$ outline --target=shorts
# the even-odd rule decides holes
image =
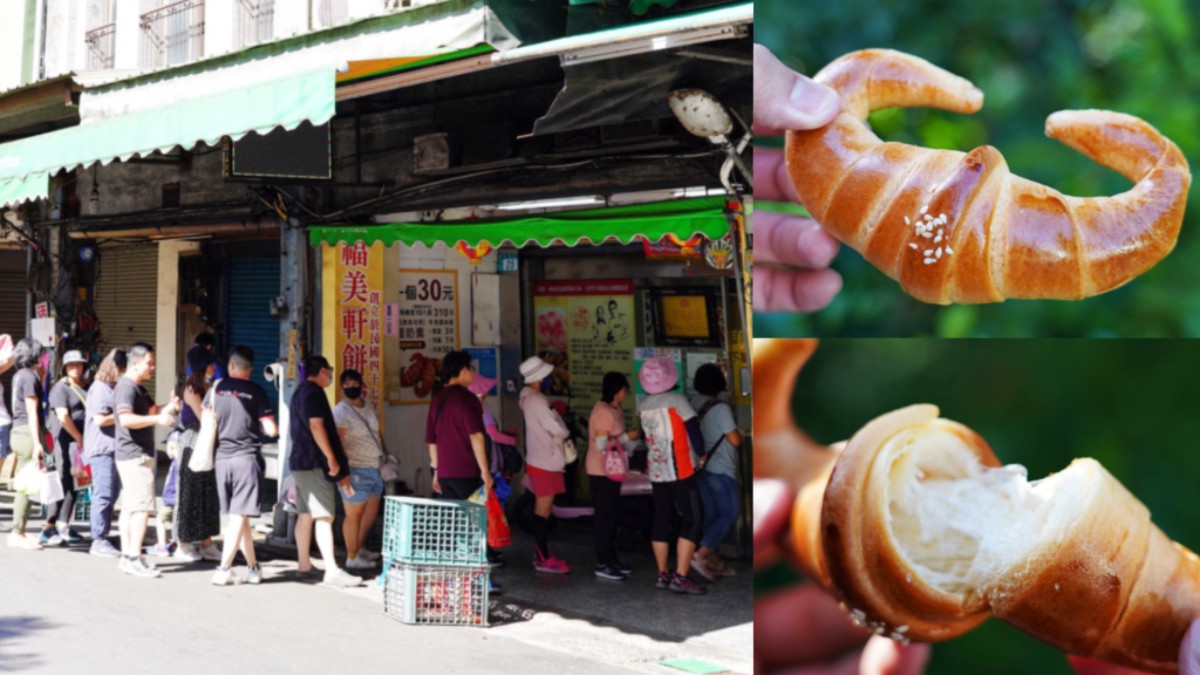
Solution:
[[[221,514],[256,517],[261,515],[259,493],[261,473],[256,456],[216,457],[214,467]]]
[[[384,485],[379,468],[351,467],[350,472],[350,482],[354,495],[349,497],[338,486],[338,491],[345,503],[356,504],[365,504],[371,496],[382,497]]]
[[[301,514],[308,513],[315,519],[326,518],[334,519],[336,510],[334,484],[326,479],[326,473],[320,468],[311,470],[292,472],[296,486],[296,501],[297,513]]]
[[[121,497],[121,509],[130,513],[143,512],[152,513],[156,511],[155,461],[153,457],[148,456],[137,459],[116,461],[118,475],[122,486]]]
[[[527,465],[526,470],[530,480],[532,492],[538,497],[551,496],[566,493],[564,472],[560,471],[548,471]]]

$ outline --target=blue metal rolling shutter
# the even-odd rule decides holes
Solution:
[[[238,345],[248,346],[254,349],[256,365],[251,379],[266,390],[274,412],[278,414],[278,394],[274,386],[266,381],[263,375],[263,367],[280,356],[280,322],[269,314],[269,300],[280,295],[280,258],[276,256],[267,257],[235,258],[231,262],[229,281],[228,341],[225,346],[226,350]]]

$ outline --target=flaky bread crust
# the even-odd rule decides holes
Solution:
[[[961,451],[973,454],[986,467],[1000,464],[984,440],[962,425],[937,418],[937,407],[917,404],[874,419],[853,437],[837,461],[819,502],[798,499],[793,524],[795,546],[816,546],[820,553],[796,551],[819,574],[823,564],[825,582],[867,626],[885,634],[926,641],[944,640],[969,630],[991,613],[1035,637],[1070,652],[1154,672],[1176,672],[1178,647],[1191,621],[1200,617],[1200,558],[1168,538],[1151,522],[1147,508],[1093,459],[1077,459],[1063,472],[1064,486],[1072,491],[1074,513],[1055,529],[1046,529],[1026,556],[971,593],[947,594],[925,582],[897,545],[887,520],[888,442],[898,434],[935,430],[949,431],[961,440]],[[796,523],[821,523],[819,540]]]
[[[854,52],[835,60],[814,78],[839,92],[843,107],[833,122],[820,129],[787,132],[787,169],[801,203],[833,235],[856,250],[918,300],[937,304],[998,302],[1008,298],[1081,299],[1116,288],[1151,268],[1174,248],[1181,224],[1191,177],[1187,162],[1177,146],[1140,118],[1101,110],[1059,111],[1047,118],[1046,134],[1127,177],[1135,187],[1114,197],[1077,198],[1012,174],[999,150],[985,145],[967,153],[882,142],[866,125],[867,113],[881,108],[928,106],[967,114],[981,109],[984,95],[969,82],[908,54],[874,49]]]

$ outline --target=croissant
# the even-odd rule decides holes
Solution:
[[[965,153],[882,141],[866,126],[867,113],[881,108],[928,106],[968,114],[981,109],[983,94],[969,82],[916,57],[889,50],[864,50],[845,55],[824,68],[815,79],[839,92],[843,106],[834,121],[819,130],[788,131],[786,145],[787,170],[801,203],[834,237],[851,246],[918,300],[937,304],[998,302],[1008,298],[1081,299],[1116,288],[1151,268],[1175,247],[1191,177],[1187,163],[1177,146],[1140,118],[1102,110],[1057,111],[1047,119],[1045,133],[1133,181],[1132,189],[1112,197],[1074,197],[1012,174],[999,151],[987,145]]]

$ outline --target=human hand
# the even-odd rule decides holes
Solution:
[[[815,311],[827,305],[841,288],[841,276],[828,268],[838,250],[838,242],[811,219],[759,210],[755,214],[754,309],[758,311]],[[764,46],[754,45],[754,132],[757,137],[778,136],[790,129],[814,129],[830,123],[840,109],[840,100],[834,91],[793,71],[783,64]],[[760,147],[754,151],[754,191],[756,199],[792,202],[798,201],[787,172],[783,154],[780,150]]]
[[[162,410],[158,415],[157,423],[161,426],[173,426],[175,420],[169,405],[168,407]]]
[[[437,477],[435,473],[432,479],[432,489],[434,493],[440,494],[442,491]]]
[[[482,475],[483,485],[486,495],[490,495],[492,493],[494,484],[494,480],[490,473],[485,470]]]
[[[341,469],[340,464],[335,457],[328,460],[329,467],[328,472],[329,477],[333,477],[339,474]]]
[[[792,671],[824,675],[860,673],[869,675],[882,674],[896,675],[921,673],[928,661],[930,649],[926,644],[902,645],[882,636],[873,635],[855,626],[833,597],[811,584],[803,584],[772,592],[756,599],[754,608],[756,672],[779,672]],[[777,542],[785,531],[794,494],[783,481],[762,479],[754,481],[753,539],[754,547],[754,563],[756,570],[777,559]]]

